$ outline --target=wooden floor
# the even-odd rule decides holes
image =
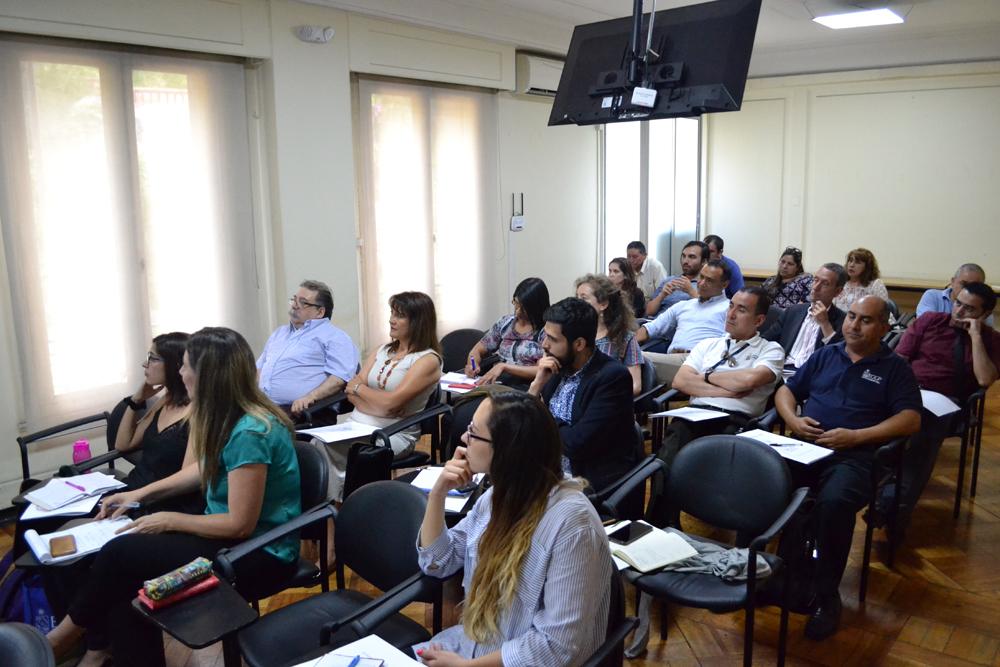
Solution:
[[[965,499],[960,517],[954,521],[951,512],[958,458],[957,439],[948,440],[942,448],[933,477],[913,517],[904,545],[898,550],[895,567],[890,571],[881,561],[885,545],[884,536],[878,530],[866,605],[859,606],[857,594],[865,523],[859,519],[850,561],[840,590],[845,606],[842,629],[825,642],[813,642],[801,636],[806,617],[791,615],[788,665],[925,665],[936,666],[1000,665],[1000,388],[995,386],[988,397],[977,499]],[[661,641],[656,633],[659,615],[654,609],[653,632],[647,655],[625,663],[637,667],[649,665],[734,665],[741,664],[743,613],[721,615],[671,606],[668,638]],[[775,664],[778,618],[777,609],[764,609],[757,613],[757,639],[754,650],[754,664]],[[167,641],[168,663],[171,667],[222,667],[221,655],[216,647],[193,652],[176,643]],[[271,598],[261,605],[264,613],[312,594],[298,588]],[[407,615],[430,627],[429,608],[418,604],[407,609]],[[364,582],[349,580],[350,585],[365,589]],[[455,622],[452,609],[445,617]],[[630,597],[628,612],[635,610]],[[453,602],[461,591],[452,591]]]

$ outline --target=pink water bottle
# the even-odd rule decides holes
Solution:
[[[89,459],[92,457],[90,449],[90,444],[88,440],[83,439],[74,442],[72,455],[73,463],[76,464]]]

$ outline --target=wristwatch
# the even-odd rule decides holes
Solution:
[[[146,405],[146,401],[144,400],[138,403],[133,400],[131,396],[127,396],[124,400],[127,406],[136,411],[140,410],[145,409]]]
[[[704,372],[704,381],[708,384],[712,384],[709,378],[714,372],[715,369],[710,369]]]

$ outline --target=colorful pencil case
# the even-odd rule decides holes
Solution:
[[[139,589],[137,596],[141,603],[151,610],[156,610],[164,608],[214,588],[219,584],[219,580],[214,574],[182,589],[167,597],[159,600],[153,600],[148,597],[144,589]]]
[[[191,584],[209,576],[212,571],[212,562],[203,557],[199,557],[191,562],[170,572],[150,580],[145,581],[143,588],[146,596],[151,600],[161,600],[173,594]]]

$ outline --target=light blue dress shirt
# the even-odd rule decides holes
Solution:
[[[327,318],[307,320],[300,329],[296,329],[289,324],[276,329],[269,338],[256,364],[260,374],[260,387],[268,397],[278,405],[289,405],[319,385],[330,376],[336,376],[347,382],[358,372],[359,353],[347,334],[333,325]]]
[[[653,320],[643,325],[651,338],[671,338],[670,350],[692,350],[697,343],[704,339],[719,337],[725,333],[725,321],[730,301],[722,294],[704,301],[692,299],[676,304]]]

